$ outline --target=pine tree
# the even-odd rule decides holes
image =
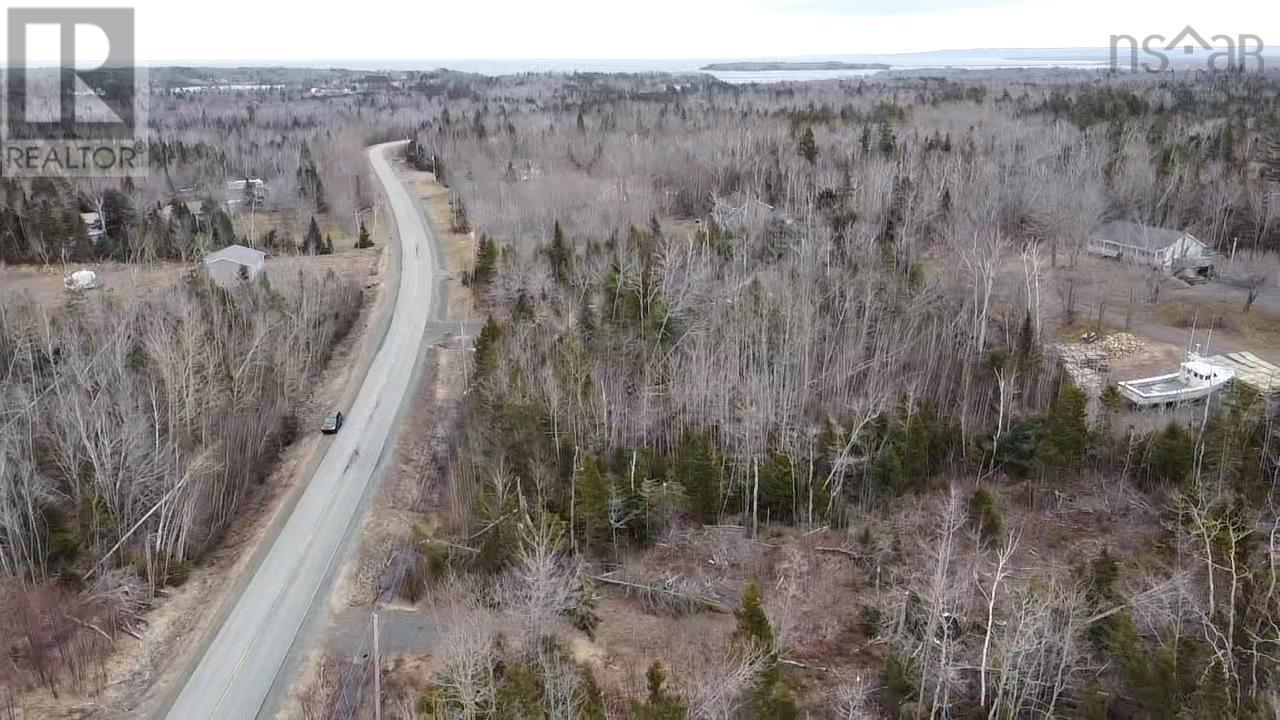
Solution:
[[[887,121],[881,121],[878,132],[878,147],[881,153],[887,156],[893,156],[897,150],[897,143],[895,134],[892,125]]]
[[[373,243],[366,227],[362,221],[359,226],[358,237],[356,245],[356,249],[365,249],[373,247]]]
[[[897,497],[904,491],[906,484],[906,479],[900,455],[897,448],[891,443],[886,443],[875,456],[870,469],[872,486],[880,497],[889,498]]]
[[[815,164],[819,154],[818,146],[817,146],[812,127],[806,127],[800,138],[798,146],[798,154],[808,162],[811,166]]]
[[[676,696],[666,689],[666,672],[661,662],[655,660],[646,673],[648,693],[645,702],[633,704],[632,720],[684,720],[688,714],[687,706]]]
[[[491,315],[481,330],[476,341],[474,351],[474,367],[473,382],[478,382],[489,376],[496,370],[498,361],[498,347],[503,335],[502,328]]]
[[[760,587],[753,582],[747,585],[740,606],[735,610],[736,628],[731,639],[744,648],[771,654],[775,649],[775,641],[772,628],[763,607]]]
[[[751,652],[761,652],[766,654],[766,662],[756,679],[751,694],[752,717],[788,720],[798,717],[798,712],[791,692],[781,674],[773,630],[764,610],[759,587],[753,582],[746,587],[741,606],[734,611],[737,625],[732,637],[733,642],[742,648]]]
[[[313,215],[310,220],[307,232],[304,239],[303,250],[305,254],[314,255],[322,253],[322,249],[323,242],[318,225]]]
[[[1031,314],[1029,309],[1025,314],[1017,339],[1017,359],[1019,368],[1026,370],[1033,370],[1038,364],[1038,354],[1036,346],[1034,328]]]
[[[573,258],[571,249],[568,247],[563,229],[557,219],[554,224],[552,241],[547,253],[553,275],[557,281],[562,284],[567,283],[571,272]]]
[[[497,256],[496,244],[490,239],[486,233],[481,233],[477,243],[475,267],[472,274],[473,281],[480,285],[485,285],[489,283],[496,272]]]
[[[213,204],[205,204],[206,208],[213,207],[211,222],[213,237],[213,246],[218,247],[223,247],[237,243],[233,225],[227,213]]]
[[[1264,133],[1260,143],[1263,166],[1262,177],[1273,183],[1280,183],[1280,124],[1276,124]]]
[[[298,195],[311,202],[318,212],[326,212],[327,206],[325,191],[314,159],[305,140],[301,145],[298,169],[296,173]]]
[[[1140,469],[1144,472],[1139,482],[1148,490],[1157,485],[1177,485],[1188,477],[1194,464],[1194,440],[1184,428],[1176,422],[1172,422],[1156,436],[1148,446],[1143,458]]]
[[[999,541],[1003,531],[1002,520],[994,498],[986,489],[978,488],[971,496],[968,506],[968,520],[976,529],[981,537],[988,541]]]
[[[690,502],[690,510],[704,522],[714,522],[720,510],[720,495],[721,465],[713,439],[710,432],[691,433],[685,441],[681,449],[677,463],[677,479],[685,486]]]
[[[102,206],[102,228],[104,232],[103,242],[107,252],[113,259],[124,261],[129,258],[130,243],[129,228],[136,223],[136,213],[127,195],[117,190],[112,189],[104,192]]]
[[[1064,381],[1058,397],[1050,413],[1047,430],[1042,442],[1041,455],[1042,459],[1047,466],[1059,469],[1063,469],[1081,461],[1090,443],[1090,434],[1087,417],[1087,398],[1084,392],[1068,381]]]
[[[610,543],[610,525],[609,521],[610,497],[609,480],[599,460],[589,454],[583,461],[581,470],[577,473],[576,486],[574,493],[574,516],[580,541],[585,543],[588,548],[601,549]]]

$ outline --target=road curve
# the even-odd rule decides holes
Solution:
[[[404,143],[400,142],[369,147],[368,157],[385,191],[399,234],[401,277],[387,333],[351,406],[346,409],[346,425],[332,440],[299,501],[166,714],[172,720],[257,718],[277,685],[287,680],[281,671],[310,609],[326,597],[336,563],[347,543],[384,450],[391,442],[399,409],[409,392],[426,325],[441,311],[434,284],[438,272],[434,241],[415,200],[397,177],[387,154]]]

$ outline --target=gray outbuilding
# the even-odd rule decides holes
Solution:
[[[1203,277],[1212,276],[1216,254],[1201,241],[1185,231],[1153,227],[1134,222],[1118,221],[1104,224],[1095,230],[1090,236],[1087,248],[1090,253],[1106,257],[1131,261],[1177,274],[1186,273]]]
[[[266,254],[261,251],[240,245],[231,245],[203,257],[206,270],[214,283],[225,289],[237,287],[242,281],[255,279],[263,272]]]

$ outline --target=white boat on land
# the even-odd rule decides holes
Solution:
[[[1135,407],[1149,407],[1161,405],[1175,405],[1204,399],[1234,380],[1235,374],[1233,370],[1207,362],[1195,352],[1190,352],[1187,360],[1181,364],[1178,372],[1154,377],[1118,383],[1119,392]]]

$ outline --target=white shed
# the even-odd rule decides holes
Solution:
[[[228,289],[238,286],[244,279],[253,280],[263,271],[266,254],[261,251],[240,245],[231,245],[205,256],[204,263],[207,271],[212,280],[222,288]]]

